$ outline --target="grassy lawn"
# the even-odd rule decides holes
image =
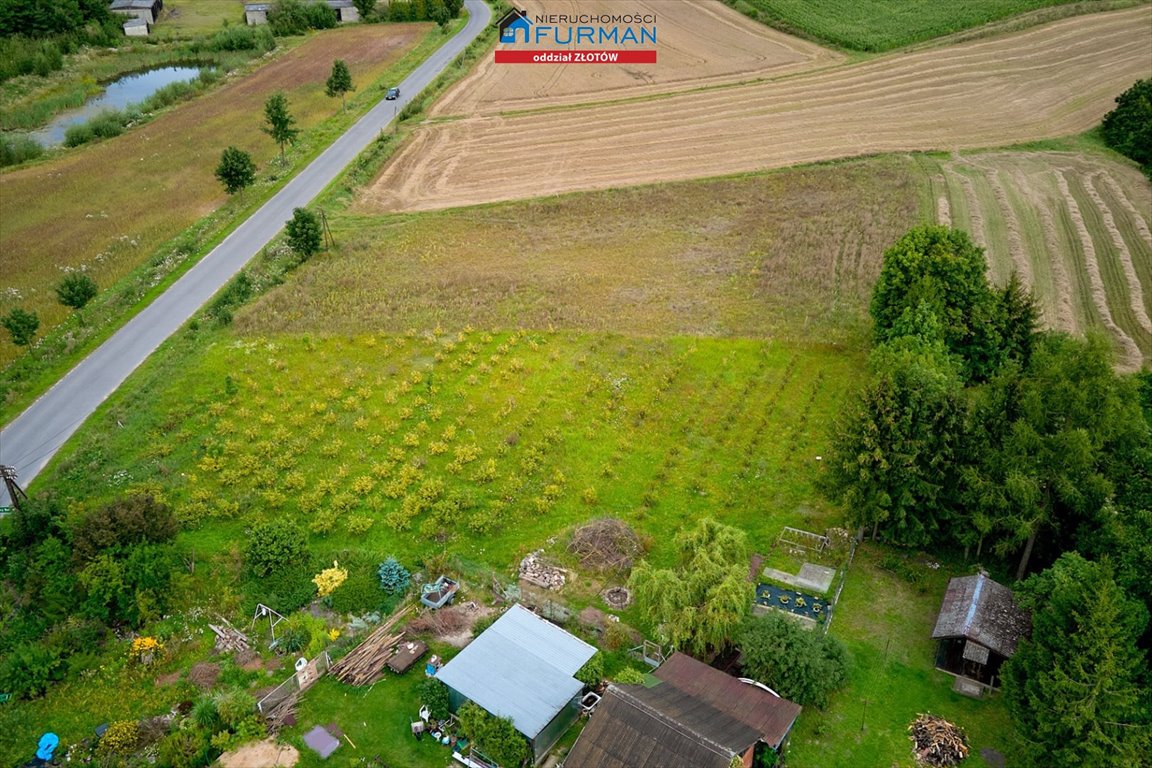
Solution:
[[[934,713],[966,729],[972,754],[964,765],[987,766],[979,750],[991,747],[1010,757],[1013,753],[1012,726],[999,695],[978,702],[950,691],[955,678],[934,669],[935,643],[930,637],[949,577],[971,573],[963,564],[944,562],[937,571],[926,567],[927,558],[912,559],[924,578],[917,587],[878,566],[888,550],[870,544],[859,547],[834,617],[830,632],[845,642],[853,658],[849,685],[835,695],[827,711],[807,709],[794,730],[788,754],[789,765],[799,768],[848,768],[863,765],[915,767],[907,728],[919,713]]]
[[[973,0],[961,3],[941,3],[934,0],[735,0],[734,7],[772,26],[853,50],[880,52],[951,34],[1027,12],[1049,7],[1074,4],[1083,9],[1079,12],[1090,12],[1097,3],[1071,0]]]

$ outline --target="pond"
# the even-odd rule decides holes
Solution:
[[[68,127],[85,122],[104,110],[122,110],[130,104],[139,103],[163,87],[176,82],[186,82],[196,79],[201,71],[201,67],[170,66],[124,76],[108,84],[103,93],[91,99],[81,107],[66,112],[58,116],[48,126],[27,134],[46,148],[62,145]]]
[[[826,619],[829,609],[829,602],[823,598],[770,584],[762,583],[756,587],[756,603],[764,606],[776,608],[820,622]]]

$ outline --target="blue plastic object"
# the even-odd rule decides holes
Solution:
[[[55,734],[50,732],[44,734],[40,739],[36,757],[42,760],[49,761],[53,759],[53,754],[59,743],[59,737]]]

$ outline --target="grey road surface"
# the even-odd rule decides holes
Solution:
[[[0,464],[14,466],[25,489],[69,437],[165,339],[175,332],[281,230],[294,208],[307,205],[380,133],[411,98],[419,94],[488,24],[492,12],[482,0],[464,0],[469,16],[466,26],[399,84],[402,98],[392,101],[380,101],[377,105],[171,287],[85,359],[0,432]],[[0,485],[0,505],[8,503],[6,491]]]

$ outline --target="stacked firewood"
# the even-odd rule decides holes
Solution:
[[[969,749],[964,731],[959,727],[937,716],[922,713],[909,727],[910,737],[913,743],[914,755],[919,763],[937,768],[951,768],[968,756]]]
[[[395,652],[396,647],[405,634],[403,631],[394,632],[394,626],[410,611],[410,606],[406,606],[394,614],[346,656],[332,665],[329,671],[344,683],[359,686],[371,684],[381,677],[387,663]]]

